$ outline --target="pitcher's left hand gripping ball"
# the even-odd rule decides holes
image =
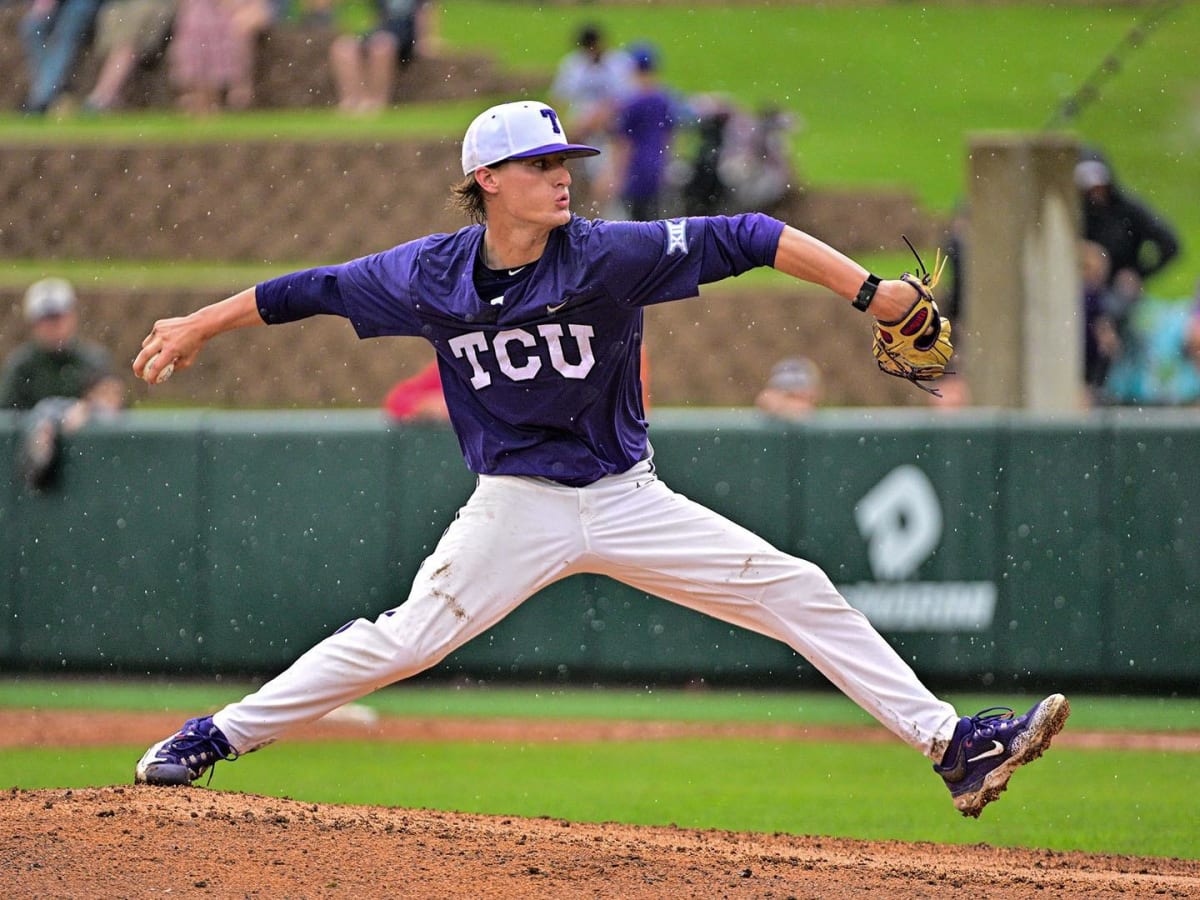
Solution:
[[[918,296],[906,314],[894,322],[876,322],[873,326],[873,353],[881,370],[888,374],[908,380],[920,388],[936,396],[942,396],[937,389],[921,383],[938,379],[947,374],[946,366],[953,353],[950,321],[939,312],[931,290],[937,284],[946,261],[938,251],[933,272],[928,271],[914,247],[904,238],[917,259],[919,275],[904,273],[900,278],[917,290]]]

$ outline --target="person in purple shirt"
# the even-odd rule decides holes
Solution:
[[[671,146],[676,120],[676,103],[659,81],[657,52],[649,44],[639,44],[629,50],[635,65],[635,86],[618,108],[614,130],[616,138],[614,146],[620,180],[619,194],[628,218],[635,220],[653,220],[661,214],[660,201],[667,168],[671,158]]]
[[[1070,713],[1066,697],[1054,693],[1021,715],[995,709],[960,718],[951,705],[934,696],[816,565],[782,552],[751,532],[669,489],[657,476],[642,401],[639,366],[645,307],[697,296],[700,286],[764,265],[819,285],[888,322],[898,319],[915,303],[915,290],[902,280],[880,280],[840,252],[795,228],[761,214],[642,222],[591,221],[572,215],[570,160],[598,152],[567,140],[555,110],[537,101],[519,101],[486,109],[470,124],[462,148],[464,179],[453,188],[455,201],[476,223],[453,234],[434,234],[340,265],[305,270],[261,283],[185,316],[156,321],[132,365],[135,374],[152,384],[192,365],[208,340],[238,327],[287,323],[320,313],[344,316],[362,338],[387,335],[423,337],[436,351],[450,419],[478,485],[417,573],[406,601],[372,620],[356,619],[317,644],[257,691],[209,716],[188,719],[178,732],[152,745],[135,765],[136,783],[188,785],[219,761],[235,758],[372,691],[421,672],[495,624],[541,588],[575,573],[599,573],[692,609],[784,641],[904,742],[932,760],[962,814],[975,816],[1005,788],[1013,770],[1041,755]]]

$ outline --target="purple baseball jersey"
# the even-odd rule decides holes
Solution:
[[[640,361],[644,305],[697,296],[699,286],[772,263],[784,224],[756,213],[730,217],[689,218],[654,222],[609,222],[578,217],[551,232],[542,258],[509,274],[489,272],[478,263],[485,226],[468,226],[453,234],[434,234],[340,265],[311,269],[261,283],[256,291],[260,316],[271,325],[323,313],[345,316],[362,338],[403,335],[424,337],[436,349],[447,408],[469,469],[480,474],[536,476],[579,487],[631,467],[647,453],[647,425],[641,400]]]

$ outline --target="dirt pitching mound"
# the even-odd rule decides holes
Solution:
[[[198,897],[712,898],[858,898],[862,896],[1010,898],[1200,897],[1199,862],[992,848],[981,845],[949,848],[937,845],[598,824],[414,810],[322,805],[194,788],[128,787],[78,790],[9,791],[0,798],[0,884],[8,898],[155,897],[164,895]]]

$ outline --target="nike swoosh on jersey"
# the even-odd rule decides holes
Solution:
[[[510,269],[506,271],[509,276],[514,276],[522,271],[527,266],[522,266],[515,269]]]
[[[566,306],[568,301],[564,301],[557,305],[547,305],[546,308],[548,313],[552,314],[556,313],[564,307]]]
[[[1003,744],[997,740],[993,740],[993,744],[992,748],[986,751],[968,759],[967,762],[971,763],[992,757],[1001,755],[1005,752]]]

